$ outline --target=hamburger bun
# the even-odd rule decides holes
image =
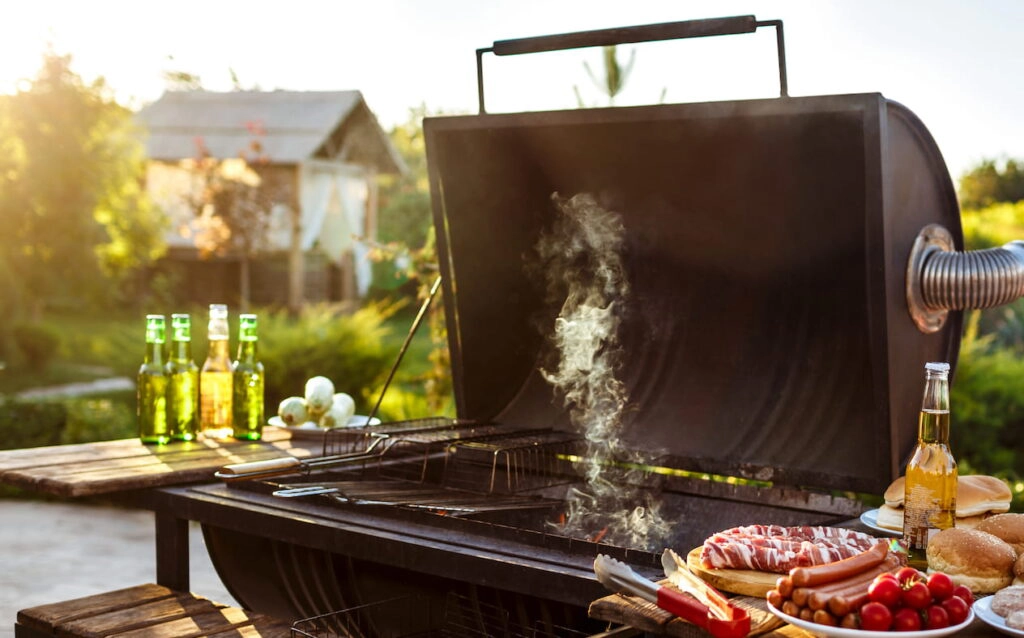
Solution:
[[[1024,554],[1020,554],[1014,565],[1014,578],[1013,585],[1024,585]]]
[[[992,512],[997,513],[1009,511],[1012,494],[1008,485],[1001,479],[986,475],[967,475],[958,477],[956,517],[963,518],[977,516]],[[901,508],[904,504],[905,477],[901,476],[891,483],[884,493],[885,505],[894,508]]]
[[[989,517],[978,525],[977,529],[994,535],[1011,545],[1017,554],[1021,555],[1024,550],[1024,514],[1004,513]]]
[[[876,523],[880,527],[899,532],[903,532],[903,507],[896,508],[888,505],[882,505],[878,511]],[[955,526],[959,528],[976,528],[988,515],[984,515],[965,517],[957,517],[955,521]]]
[[[930,540],[927,548],[928,570],[941,571],[949,575],[955,584],[965,585],[976,594],[993,593],[1009,585],[1013,579],[1013,570],[1016,554],[1010,545],[991,534],[974,529],[950,528],[936,533]]]

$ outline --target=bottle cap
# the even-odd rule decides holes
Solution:
[[[190,331],[191,323],[189,314],[172,314],[172,319],[171,323],[172,329],[172,340],[177,341],[190,341]]]
[[[950,365],[945,362],[930,362],[926,364],[925,369],[928,371],[935,372],[948,373],[950,369]]]
[[[223,304],[210,304],[209,308],[210,318],[227,318],[228,314],[227,305]]]
[[[164,315],[146,315],[146,343],[159,343],[161,344],[165,342],[165,333],[166,325]]]
[[[257,316],[254,314],[239,314],[239,341],[257,341]]]

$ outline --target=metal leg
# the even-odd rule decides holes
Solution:
[[[190,592],[189,559],[189,544],[188,521],[169,514],[155,511],[156,533],[156,579],[158,584],[180,592]]]

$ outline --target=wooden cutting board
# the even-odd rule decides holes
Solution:
[[[784,574],[749,570],[727,569],[712,569],[704,568],[700,562],[701,547],[697,547],[689,552],[687,556],[687,565],[690,571],[712,586],[720,590],[741,595],[763,598],[769,590],[774,589],[777,579]]]

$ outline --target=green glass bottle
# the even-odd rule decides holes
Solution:
[[[166,328],[164,315],[146,315],[146,347],[144,361],[140,368],[137,379],[137,417],[140,439],[146,444],[163,444],[169,442],[170,438],[167,425],[166,402],[167,378],[164,369],[164,357],[163,352]]]
[[[168,380],[167,407],[167,419],[170,437],[176,440],[191,441],[197,437],[199,418],[199,369],[192,357],[191,346],[191,323],[189,314],[173,314],[171,324],[171,351],[165,369]]]
[[[239,318],[239,343],[237,360],[232,364],[233,386],[232,402],[233,418],[233,436],[238,439],[253,440],[261,440],[264,417],[264,368],[262,363],[257,360],[257,317],[253,314],[241,314]]]

